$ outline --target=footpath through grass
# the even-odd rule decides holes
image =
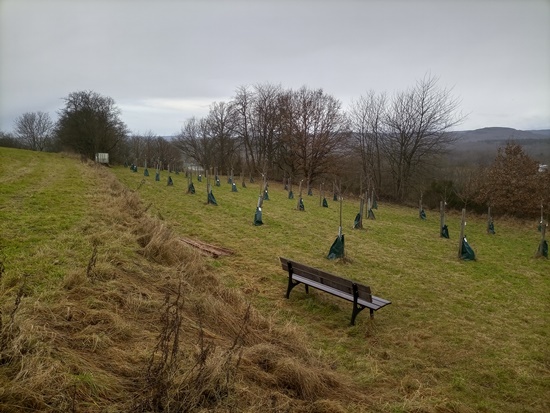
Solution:
[[[75,267],[75,262],[81,262],[83,257],[79,255],[79,246],[82,240],[69,231],[81,221],[90,207],[89,196],[94,183],[83,178],[80,166],[73,158],[48,154],[21,150],[1,148],[0,175],[0,258],[9,256],[11,262],[19,263],[17,270],[8,272],[10,279],[4,281],[7,285],[14,284],[23,276],[31,277],[35,274],[43,274],[42,280],[60,279],[67,268]],[[29,288],[43,288],[43,282],[28,284]],[[60,253],[67,250],[70,254]]]
[[[540,238],[535,222],[496,219],[496,236],[487,235],[485,217],[467,216],[466,236],[478,259],[475,263],[457,260],[460,215],[453,211],[446,216],[451,239],[439,238],[439,213],[430,210],[426,221],[419,220],[417,210],[380,203],[374,221],[364,221],[365,230],[351,230],[359,202],[355,199],[345,199],[343,206],[343,229],[346,239],[346,263],[326,260],[326,255],[338,232],[340,210],[328,192],[329,209],[320,207],[318,190],[311,197],[304,194],[305,212],[296,211],[296,199],[290,200],[280,184],[270,183],[268,201],[264,201],[263,218],[265,225],[258,227],[252,225],[260,184],[238,185],[238,192],[232,192],[226,177],[221,177],[221,187],[212,186],[219,206],[206,205],[206,183],[193,179],[197,194],[187,194],[187,181],[183,174],[171,174],[175,186],[167,186],[168,173],[163,171],[157,183],[154,176],[144,177],[141,167],[136,174],[122,167],[112,170],[129,189],[136,189],[151,211],[163,219],[179,234],[232,249],[236,254],[213,261],[227,286],[241,289],[262,312],[282,324],[292,322],[302,326],[323,358],[361,384],[374,401],[376,411],[390,412],[435,411],[477,412],[550,412],[550,354],[549,349],[550,261],[533,258]],[[300,287],[294,290],[290,300],[285,299],[286,275],[280,268],[278,256],[284,256],[371,285],[374,294],[393,301],[391,305],[380,310],[371,322],[366,312],[360,313],[356,327],[349,327],[351,304],[314,291],[308,297]]]

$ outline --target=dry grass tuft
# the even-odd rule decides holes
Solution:
[[[188,246],[180,241],[178,239],[167,225],[160,221],[154,220],[150,219],[142,219],[134,231],[137,236],[137,241],[142,248],[141,253],[148,259],[160,264],[171,266],[182,265],[193,265],[192,263],[198,264],[197,261],[201,261],[198,253]]]

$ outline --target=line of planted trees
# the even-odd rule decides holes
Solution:
[[[462,121],[458,100],[453,97],[450,90],[439,88],[435,77],[426,77],[411,88],[390,96],[370,92],[352,103],[348,111],[344,111],[339,101],[321,89],[302,88],[293,90],[270,84],[262,84],[249,87],[240,87],[231,101],[212,104],[208,115],[202,119],[192,118],[186,122],[173,142],[188,158],[207,169],[214,166],[223,172],[237,168],[253,175],[262,172],[279,179],[286,177],[302,179],[309,185],[317,181],[337,179],[345,182],[349,188],[357,190],[361,184],[372,187],[381,195],[403,202],[418,182],[417,178],[431,172],[439,157],[455,139],[450,130]]]
[[[213,102],[206,117],[188,119],[175,137],[168,139],[151,133],[131,134],[120,118],[120,111],[112,99],[91,91],[74,92],[64,99],[65,106],[58,111],[59,119],[54,124],[45,113],[26,113],[17,119],[14,136],[1,135],[0,144],[25,147],[34,150],[73,151],[93,160],[96,152],[109,152],[111,161],[178,169],[192,163],[206,170],[216,170],[221,174],[241,174],[252,177],[264,172],[271,179],[291,178],[293,183],[302,180],[308,185],[337,182],[347,191],[357,193],[368,186],[380,196],[400,202],[416,199],[421,191],[456,200],[460,203],[489,202],[489,197],[478,196],[484,187],[469,175],[451,173],[452,179],[442,180],[441,157],[455,140],[452,130],[463,120],[458,101],[448,89],[439,87],[436,77],[427,76],[408,89],[389,95],[371,91],[353,101],[347,110],[343,109],[340,101],[322,90],[305,87],[294,90],[271,84],[239,87],[229,102]],[[436,187],[438,182],[444,182],[444,193]],[[475,170],[477,178],[490,172]],[[524,171],[517,174],[527,176]]]

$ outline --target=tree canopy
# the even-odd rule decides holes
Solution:
[[[539,171],[539,163],[527,155],[521,146],[510,141],[504,148],[500,147],[493,163],[480,178],[479,187],[476,198],[477,202],[491,206],[498,212],[521,217],[526,216],[537,216],[540,212],[541,203],[546,205],[550,200],[550,173],[546,171]]]
[[[119,149],[125,141],[128,133],[127,128],[120,118],[120,112],[112,98],[101,95],[93,91],[80,91],[71,93],[65,100],[65,107],[58,112],[59,116],[56,129],[57,144],[64,149],[73,151],[94,160],[96,153],[101,152],[110,153],[112,159],[116,158]]]

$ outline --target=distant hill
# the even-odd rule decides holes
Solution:
[[[468,160],[471,162],[487,164],[493,161],[499,147],[505,146],[508,142],[512,141],[520,144],[528,155],[541,163],[550,164],[550,130],[536,130],[524,131],[511,128],[499,127],[488,127],[474,130],[451,132],[458,138],[452,148],[449,157],[452,161],[463,163]]]
[[[459,140],[463,142],[475,142],[498,141],[506,142],[509,141],[519,141],[532,139],[536,140],[543,139],[550,139],[550,130],[543,130],[525,131],[502,127],[488,127],[485,128],[473,130],[454,132],[459,136]]]

